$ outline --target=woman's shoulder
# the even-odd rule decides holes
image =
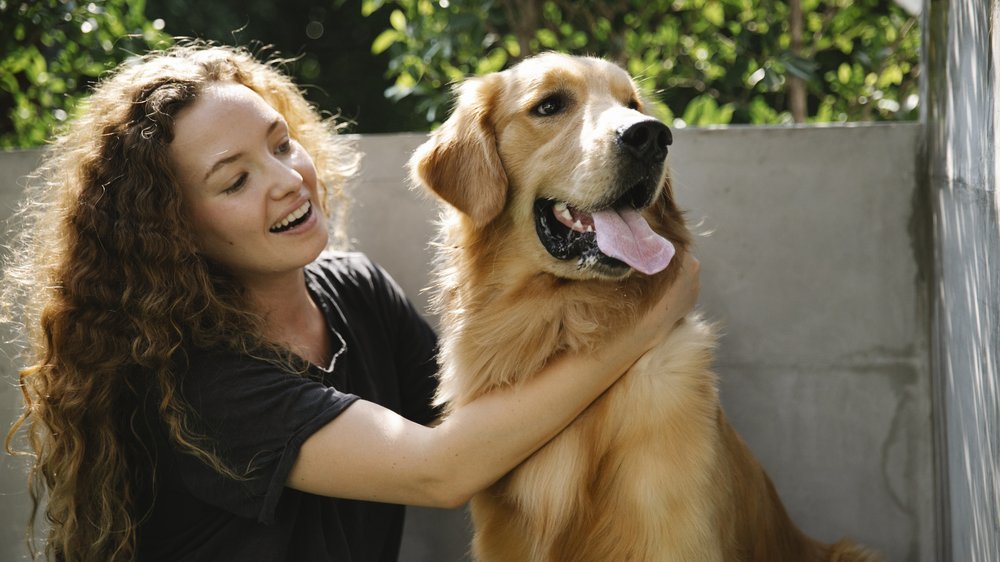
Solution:
[[[308,280],[313,289],[336,293],[359,291],[367,294],[380,295],[397,292],[396,286],[384,269],[363,253],[343,251],[325,251],[306,268]]]
[[[308,285],[315,294],[341,302],[352,302],[358,305],[364,304],[368,308],[377,302],[395,307],[408,301],[402,289],[386,270],[362,252],[325,251],[312,263],[306,268]]]
[[[373,273],[380,273],[380,267],[362,252],[350,251],[326,250],[315,260],[306,267],[307,271],[314,275],[333,276],[367,276]]]

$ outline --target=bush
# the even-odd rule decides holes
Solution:
[[[642,86],[657,105],[658,116],[681,126],[737,123],[766,124],[916,119],[917,113],[919,42],[917,19],[892,2],[833,0],[629,0],[607,1],[549,0],[363,0],[363,11],[368,14],[391,9],[390,24],[374,41],[371,50],[392,55],[387,75],[394,83],[385,93],[392,99],[418,98],[420,110],[429,122],[439,121],[450,98],[448,84],[466,75],[501,70],[523,57],[546,50],[599,55],[614,60],[641,79]]]
[[[0,26],[5,30],[0,36],[0,116],[0,148],[41,146],[59,125],[71,116],[77,102],[101,74],[134,53],[142,53],[152,46],[165,46],[170,39],[156,28],[162,25],[145,19],[142,0],[102,0],[80,4],[71,0],[0,0]]]

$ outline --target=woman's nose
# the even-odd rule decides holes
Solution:
[[[295,167],[291,161],[282,161],[275,159],[271,174],[272,182],[271,193],[274,198],[279,199],[288,195],[289,193],[298,192],[302,185],[303,181],[303,177]]]

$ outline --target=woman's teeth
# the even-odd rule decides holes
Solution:
[[[270,229],[273,233],[279,231],[289,226],[290,224],[299,219],[308,213],[311,207],[311,201],[306,201],[303,205],[291,213],[279,222],[273,225]]]

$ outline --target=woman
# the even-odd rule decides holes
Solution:
[[[26,408],[6,440],[23,427],[34,454],[32,497],[47,496],[47,556],[57,560],[394,560],[398,554],[404,504],[454,507],[495,481],[562,429],[691,309],[697,294],[697,261],[689,262],[677,286],[629,332],[603,349],[600,357],[568,356],[546,367],[523,386],[496,391],[434,424],[435,337],[389,277],[361,254],[327,251],[331,230],[342,241],[343,187],[359,160],[281,72],[238,49],[187,44],[125,64],[100,83],[69,130],[53,145],[41,172],[45,180],[29,202],[19,267],[9,267],[4,305],[29,326],[29,366],[20,373]],[[10,310],[20,296],[24,310]]]

